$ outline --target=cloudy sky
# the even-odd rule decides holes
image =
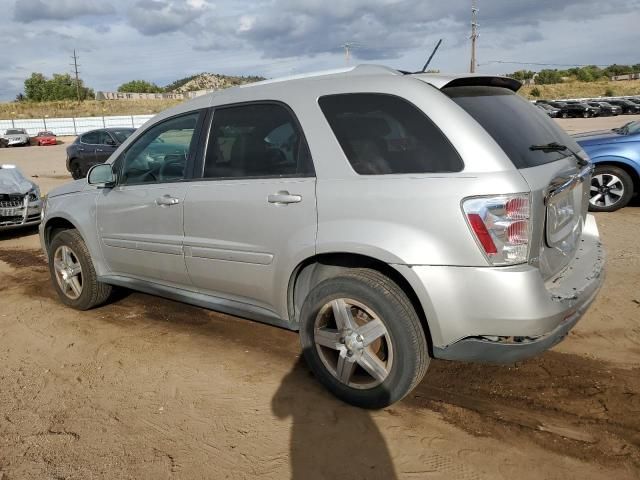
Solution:
[[[466,71],[469,61],[470,0],[150,0],[0,0],[0,99],[12,99],[22,90],[24,79],[34,71],[47,74],[71,71],[70,56],[75,47],[80,57],[81,75],[87,85],[97,90],[115,90],[119,84],[132,79],[144,79],[163,85],[182,77],[204,71],[229,74],[256,74],[271,77],[345,66],[345,57],[341,44],[355,42],[352,63],[382,63],[400,69],[419,69],[440,37],[445,40],[431,67],[445,71]],[[480,71],[490,73],[510,72],[524,67],[495,61],[581,64],[640,63],[640,0],[478,0],[480,31],[478,58]]]

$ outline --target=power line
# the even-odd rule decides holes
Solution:
[[[476,48],[477,40],[479,36],[478,29],[479,26],[478,21],[478,15],[479,9],[477,5],[477,0],[472,0],[472,6],[471,37],[471,52],[470,69],[470,73],[475,73],[476,69],[477,60],[476,59]]]
[[[74,67],[75,75],[76,87],[78,103],[82,102],[81,101],[80,89],[78,65],[77,61],[79,57],[76,54],[76,50],[74,49],[72,58],[74,63],[71,65]]]

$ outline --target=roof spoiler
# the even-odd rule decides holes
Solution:
[[[522,83],[517,80],[508,77],[486,76],[468,76],[454,79],[446,84],[442,88],[468,86],[489,86],[506,88],[516,92],[522,87]]]

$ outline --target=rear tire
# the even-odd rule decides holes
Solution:
[[[568,114],[567,112],[562,112],[560,116],[562,117],[560,118],[567,119],[569,115]]]
[[[305,300],[301,312],[300,339],[306,361],[320,382],[337,397],[351,405],[372,409],[382,408],[402,399],[422,380],[429,364],[427,341],[418,315],[404,292],[391,280],[377,271],[366,269],[353,269],[323,281],[313,288]]]
[[[49,256],[49,267],[52,283],[61,301],[66,305],[78,310],[87,310],[106,302],[112,291],[112,287],[97,280],[97,275],[88,249],[81,235],[74,228],[57,233],[52,240],[48,250]]]
[[[624,170],[618,167],[610,165],[597,165],[592,176],[589,207],[589,210],[595,212],[612,212],[624,207],[628,204],[633,195],[634,189],[633,181],[629,174]]]

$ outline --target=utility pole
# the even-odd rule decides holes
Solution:
[[[80,89],[78,65],[77,60],[78,62],[78,57],[76,54],[76,50],[74,49],[72,58],[74,63],[72,65],[74,68],[75,74],[75,78],[77,95],[78,103],[82,102],[81,101]]]
[[[477,62],[476,55],[476,44],[478,36],[478,13],[479,9],[477,5],[477,0],[472,0],[472,6],[471,37],[471,54],[470,69],[470,73],[475,73],[476,69]]]
[[[356,45],[356,43],[352,42],[346,42],[340,46],[345,49],[345,62],[347,66],[349,65],[351,56],[351,51]]]

